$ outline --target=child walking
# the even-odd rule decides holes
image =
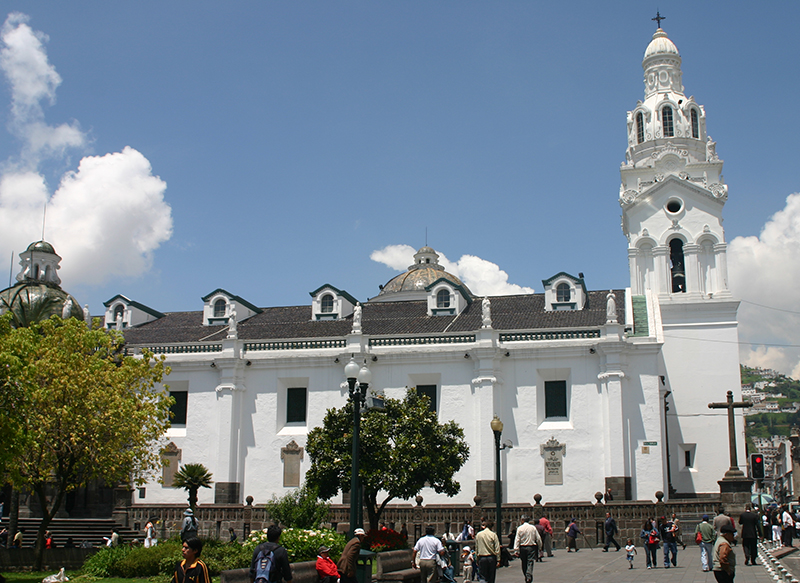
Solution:
[[[627,555],[627,559],[629,563],[629,569],[632,569],[633,567],[634,556],[637,552],[632,540],[632,539],[628,538],[625,548]]]

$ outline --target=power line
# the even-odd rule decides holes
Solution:
[[[776,347],[783,347],[800,348],[800,344],[787,344],[771,343],[752,341],[732,341],[698,338],[677,336],[665,333],[664,336],[667,336],[671,338],[687,340],[692,340],[702,342],[720,343],[742,345],[752,345]]]
[[[800,315],[800,311],[789,310],[766,305],[757,303],[742,299],[741,302],[744,303],[756,306],[763,308],[782,312],[791,314]]]

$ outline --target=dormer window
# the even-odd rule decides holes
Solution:
[[[235,314],[235,319],[236,323],[240,323],[257,314],[262,313],[261,309],[240,297],[220,288],[202,297],[203,303],[203,326],[224,326],[230,324],[231,315]]]
[[[572,292],[571,287],[566,283],[562,283],[557,286],[557,302],[568,302],[571,300]]]
[[[223,299],[218,299],[214,304],[214,318],[223,318],[226,316],[227,306],[227,302]]]
[[[691,129],[693,138],[699,139],[700,135],[699,130],[699,118],[698,113],[696,109],[691,109]]]
[[[107,329],[115,329],[118,321],[122,320],[122,327],[126,329],[138,326],[155,320],[164,317],[164,314],[121,295],[118,295],[103,303],[105,307],[104,324]]]
[[[354,309],[358,302],[356,299],[345,291],[334,287],[328,284],[326,284],[309,294],[312,296],[312,311],[311,318],[316,321],[325,320],[337,320],[345,318],[354,313]]]
[[[643,115],[640,111],[636,116],[637,143],[640,144],[644,142],[644,126]]]
[[[674,130],[673,111],[671,106],[664,106],[662,109],[662,123],[663,133],[664,137],[674,137]]]
[[[564,272],[561,272],[546,280],[542,280],[545,294],[545,311],[573,310],[583,310],[587,294],[582,272],[578,278]]]
[[[437,308],[450,308],[450,291],[446,289],[442,289],[437,292]]]

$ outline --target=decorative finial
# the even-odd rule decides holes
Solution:
[[[657,25],[658,29],[661,29],[661,21],[666,19],[666,17],[664,17],[660,16],[660,13],[657,9],[657,16],[651,19],[652,20],[657,22]]]

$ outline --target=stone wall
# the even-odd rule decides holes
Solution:
[[[720,504],[719,496],[697,499],[674,499],[664,503],[662,492],[657,492],[653,501],[620,501],[602,502],[602,495],[598,491],[594,501],[562,503],[558,502],[544,502],[540,494],[535,495],[533,504],[509,504],[502,507],[502,527],[503,543],[508,544],[507,533],[520,524],[522,515],[538,517],[545,515],[552,521],[554,532],[554,545],[558,548],[565,547],[565,530],[571,518],[576,518],[584,536],[578,541],[581,546],[602,544],[605,515],[609,511],[616,520],[620,532],[617,539],[622,545],[628,537],[641,546],[639,534],[645,520],[651,517],[668,516],[675,512],[681,521],[683,533],[688,533],[685,542],[692,542],[695,527],[705,513],[713,517]],[[473,505],[423,505],[423,498],[418,496],[415,504],[402,504],[388,505],[381,518],[389,526],[398,531],[405,522],[412,542],[424,533],[424,527],[433,524],[437,533],[460,532],[465,520],[478,525],[483,517],[495,520],[495,504],[483,504],[482,497],[476,496]],[[273,523],[264,506],[255,506],[250,499],[248,505],[200,505],[196,512],[201,536],[227,539],[229,526],[233,528],[241,541],[253,531],[265,528]],[[129,528],[142,529],[150,517],[158,521],[159,538],[165,538],[179,532],[185,505],[142,505],[136,504],[120,510],[124,514]],[[329,519],[331,526],[345,533],[349,525],[349,505],[331,505]]]

